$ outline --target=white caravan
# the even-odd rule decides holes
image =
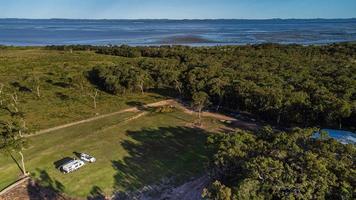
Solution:
[[[74,171],[85,165],[85,163],[81,160],[72,160],[64,164],[60,167],[60,170],[64,173],[69,173]]]

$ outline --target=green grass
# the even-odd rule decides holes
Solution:
[[[72,53],[64,51],[46,50],[42,48],[6,48],[0,50],[0,83],[5,84],[4,94],[0,98],[4,98],[10,101],[10,95],[16,92],[19,98],[19,107],[26,115],[26,121],[30,129],[38,130],[55,126],[101,114],[116,111],[128,107],[127,103],[131,101],[139,101],[143,103],[153,102],[164,99],[164,96],[149,92],[144,95],[138,94],[112,95],[103,92],[99,92],[97,109],[93,109],[93,102],[88,93],[95,88],[84,78],[83,74],[97,65],[120,65],[120,63],[135,63],[140,59],[131,59],[120,57],[96,54],[89,51],[75,51]],[[28,78],[34,74],[39,75],[41,97],[37,98],[34,84]],[[83,90],[75,82],[70,82],[69,78],[73,77],[81,75],[84,80],[85,89]],[[16,82],[22,87],[33,90],[28,92],[19,91],[19,87],[12,85]],[[0,118],[5,114],[0,112]]]
[[[30,137],[30,145],[25,152],[28,170],[36,177],[42,179],[43,185],[50,185],[71,196],[84,197],[88,196],[90,192],[99,188],[106,194],[110,194],[114,191],[128,191],[136,189],[148,184],[153,184],[164,178],[173,178],[175,183],[178,184],[202,173],[204,169],[204,164],[207,158],[207,153],[204,146],[208,132],[185,126],[192,121],[194,116],[177,111],[172,113],[150,113],[138,119],[123,123],[123,120],[139,113],[126,113],[92,122],[79,125],[42,135]],[[54,166],[54,162],[64,157],[73,156],[73,151],[84,152],[94,155],[97,159],[96,163],[87,165],[72,174],[61,174]],[[14,163],[7,157],[0,157],[0,189],[16,179],[19,171]],[[216,127],[217,121],[210,119],[205,119],[205,123]]]

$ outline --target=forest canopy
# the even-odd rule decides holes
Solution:
[[[208,94],[212,107],[221,108],[231,111],[248,111],[269,122],[286,126],[319,126],[355,129],[356,113],[356,44],[345,44],[319,46],[284,45],[270,44],[238,46],[204,47],[170,46],[152,47],[108,46],[104,47],[86,46],[49,46],[48,49],[73,50],[94,50],[98,53],[142,59],[118,66],[97,66],[90,72],[92,81],[105,91],[114,94],[137,90],[142,92],[146,89],[155,88],[171,88],[178,92],[180,96],[190,100],[196,92],[204,92]]]
[[[207,199],[223,200],[236,199],[328,199],[334,200],[339,199],[353,199],[355,194],[355,180],[356,178],[354,160],[356,156],[356,150],[353,144],[344,145],[332,139],[311,139],[310,137],[314,130],[295,129],[288,132],[273,131],[270,127],[266,127],[255,133],[242,131],[226,134],[214,135],[209,138],[208,145],[213,154],[210,160],[211,176],[215,180],[208,189],[205,190],[203,196]]]

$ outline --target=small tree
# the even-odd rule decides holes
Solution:
[[[209,188],[204,188],[202,195],[203,199],[220,200],[231,200],[233,195],[232,196],[232,192],[230,188],[222,184],[218,181],[213,182]]]
[[[33,89],[34,90],[36,91],[36,95],[39,99],[41,97],[40,88],[40,78],[39,74],[38,74],[34,72],[32,72],[32,73],[27,79],[26,77],[27,81],[29,81]]]
[[[14,108],[15,112],[15,113],[19,112],[19,107],[18,109],[19,103],[18,97],[16,92],[12,93],[14,94],[11,94],[12,103],[10,105]]]
[[[0,83],[0,106],[4,105],[3,104],[3,94],[4,86],[6,86],[2,83]]]
[[[40,80],[38,76],[35,76],[34,78],[34,82],[36,90],[37,97],[40,98],[41,97],[40,90]]]
[[[0,83],[0,95],[2,95],[3,91],[5,85],[2,83]]]
[[[338,115],[337,113],[339,125],[339,129],[342,129],[342,119],[345,118],[349,117],[352,113],[352,109],[351,105],[347,102],[346,101],[342,101],[342,104],[341,102],[338,108]]]
[[[225,88],[228,84],[228,81],[226,80],[222,77],[216,77],[218,78],[214,78],[209,81],[210,89],[210,94],[216,95],[218,98],[219,99],[218,102],[216,109],[217,112],[220,108],[221,104],[222,104],[225,93]]]
[[[144,93],[144,86],[145,84],[148,79],[147,73],[140,73],[138,76],[138,82],[137,82],[142,94]]]
[[[180,97],[182,97],[182,92],[183,84],[180,80],[180,78],[181,72],[177,70],[173,70],[170,72],[171,80],[171,84],[173,84],[173,85],[175,89],[175,90],[179,92]]]
[[[95,89],[88,94],[93,100],[93,106],[95,110],[97,106],[97,102],[96,99],[98,95],[98,91],[99,90]]]
[[[25,165],[25,161],[23,153],[23,151],[26,146],[27,142],[23,136],[23,135],[27,130],[25,126],[19,121],[14,118],[10,119],[12,120],[6,121],[0,121],[0,151],[10,156],[14,162],[15,162],[22,173],[23,175],[27,175],[27,173]],[[13,152],[17,152],[20,155],[21,159],[21,165],[19,162],[13,155]]]
[[[77,87],[82,91],[84,91],[85,86],[87,82],[87,79],[85,78],[85,74],[77,74],[72,77],[72,81],[76,87]]]
[[[0,107],[0,108],[9,113],[10,117],[6,120],[0,121],[0,151],[5,153],[10,156],[17,165],[21,171],[23,175],[27,175],[24,158],[23,151],[26,146],[27,142],[24,136],[28,131],[25,120],[24,113],[19,110],[19,101],[16,92],[11,95],[12,101],[13,102],[9,104],[15,109],[13,110],[9,109],[9,105],[4,105]],[[13,155],[13,152],[17,152],[21,158],[21,165]]]
[[[329,136],[328,132],[324,130],[320,130],[319,133],[321,141],[322,140],[328,139],[329,137]]]
[[[352,105],[346,101],[344,100],[334,99],[334,100],[330,109],[330,114],[329,112],[328,117],[329,121],[337,121],[340,129],[342,128],[342,119],[345,118],[349,117],[352,113]]]
[[[146,70],[138,69],[136,69],[136,71],[134,73],[133,81],[136,86],[140,88],[141,93],[144,94],[144,88],[148,86],[150,84],[151,80],[151,78],[149,74]]]
[[[193,102],[192,103],[193,107],[198,111],[198,125],[201,126],[201,115],[203,108],[209,104],[210,103],[208,94],[204,92],[200,91],[201,92],[194,93],[192,97]]]

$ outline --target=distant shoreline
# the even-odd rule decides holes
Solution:
[[[113,45],[148,46],[174,45],[197,46],[220,46],[258,44],[268,43],[287,44],[314,45],[322,45],[334,43],[356,41],[356,18],[350,19],[275,19],[259,20],[237,19],[180,20],[155,19],[131,20],[111,20],[67,19],[0,19],[0,44],[18,46],[74,45],[92,45],[99,46],[111,44]]]
[[[207,48],[222,47],[249,46],[255,46],[270,45],[291,46],[320,46],[341,45],[352,44],[356,43],[356,39],[355,41],[341,42],[330,43],[318,44],[299,44],[291,43],[289,44],[271,43],[247,44],[236,44],[228,45],[230,44],[222,45],[195,45],[173,44],[153,44],[141,45],[119,44],[94,45],[82,44],[71,44],[59,45],[61,44],[55,45],[10,45],[2,44],[0,43],[0,49],[2,48],[1,47],[10,48],[34,48],[57,47],[65,46],[66,47],[76,46],[101,47],[116,46],[120,46],[141,47],[158,47],[156,48],[162,47],[173,46],[171,47],[178,46],[194,48]]]
[[[193,19],[195,18],[189,19],[190,18],[184,19],[177,19],[161,18],[157,19],[153,18],[136,18],[138,19],[132,18],[123,19],[107,18],[95,18],[91,19],[85,18],[0,18],[0,20],[67,20],[94,21],[217,21],[221,20],[226,21],[297,21],[299,20],[304,21],[308,21],[335,20],[356,20],[356,16],[352,18],[270,18],[252,19],[254,18],[248,19],[239,19],[219,18],[215,18],[207,19],[199,18]]]

